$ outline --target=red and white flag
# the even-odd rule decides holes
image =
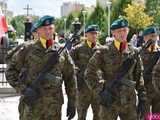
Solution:
[[[8,30],[8,29],[5,17],[2,12],[1,7],[0,9],[0,40],[1,38],[1,37],[5,35],[5,32],[9,31]]]

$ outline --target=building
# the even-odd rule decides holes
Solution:
[[[83,7],[84,9],[84,4],[80,4],[79,2],[64,2],[62,6],[61,7],[61,16],[64,17],[62,16],[67,16],[73,11],[80,11]]]
[[[2,11],[2,12],[6,17],[8,22],[11,21],[11,20],[13,16],[13,12],[9,10],[8,11],[7,3],[3,1],[0,1],[0,8]]]

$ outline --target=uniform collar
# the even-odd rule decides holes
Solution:
[[[37,42],[36,40],[36,44],[38,49],[42,49],[48,52],[51,51],[58,51],[60,47],[57,42],[53,42],[55,43],[50,47],[48,49],[44,47],[44,43],[46,42],[42,43],[39,39]]]
[[[86,40],[85,44],[90,48],[95,48],[96,46],[96,42],[95,45],[94,47],[92,47],[93,43],[91,41],[87,40]]]
[[[114,42],[114,45],[117,50],[120,51],[121,47],[121,42],[117,40],[112,41]],[[128,44],[126,40],[124,43],[125,45],[126,43],[126,48],[123,50],[127,50],[128,48]]]

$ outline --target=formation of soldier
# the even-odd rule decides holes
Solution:
[[[19,106],[20,120],[61,120],[61,108],[63,103],[64,103],[62,91],[62,85],[63,81],[68,98],[66,114],[69,120],[73,119],[77,109],[78,116],[78,120],[86,120],[87,111],[90,105],[93,111],[93,120],[116,120],[119,115],[121,120],[145,120],[147,115],[151,113],[160,113],[160,84],[159,82],[160,62],[159,58],[160,54],[159,45],[158,47],[159,33],[155,27],[148,27],[143,32],[144,46],[137,48],[134,47],[126,40],[129,32],[129,24],[126,19],[120,18],[114,21],[111,25],[111,31],[113,38],[112,40],[104,45],[97,44],[97,38],[100,31],[98,25],[93,24],[86,27],[85,32],[86,38],[79,44],[71,48],[71,50],[63,49],[55,40],[55,27],[54,18],[50,16],[43,16],[33,25],[32,30],[34,38],[33,42],[27,42],[8,52],[7,59],[7,71],[6,75],[8,83],[21,95]]]

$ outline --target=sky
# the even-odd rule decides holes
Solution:
[[[28,3],[29,5],[32,9],[29,13],[35,15],[41,16],[46,15],[52,15],[56,17],[60,17],[60,7],[63,3],[64,2],[73,1],[77,1],[81,3],[85,4],[85,6],[89,6],[94,5],[96,4],[96,0],[3,0],[6,1],[8,5],[8,9],[12,11],[13,11],[14,15],[15,16],[21,14],[26,14],[26,10],[23,9],[24,7],[25,9]]]

